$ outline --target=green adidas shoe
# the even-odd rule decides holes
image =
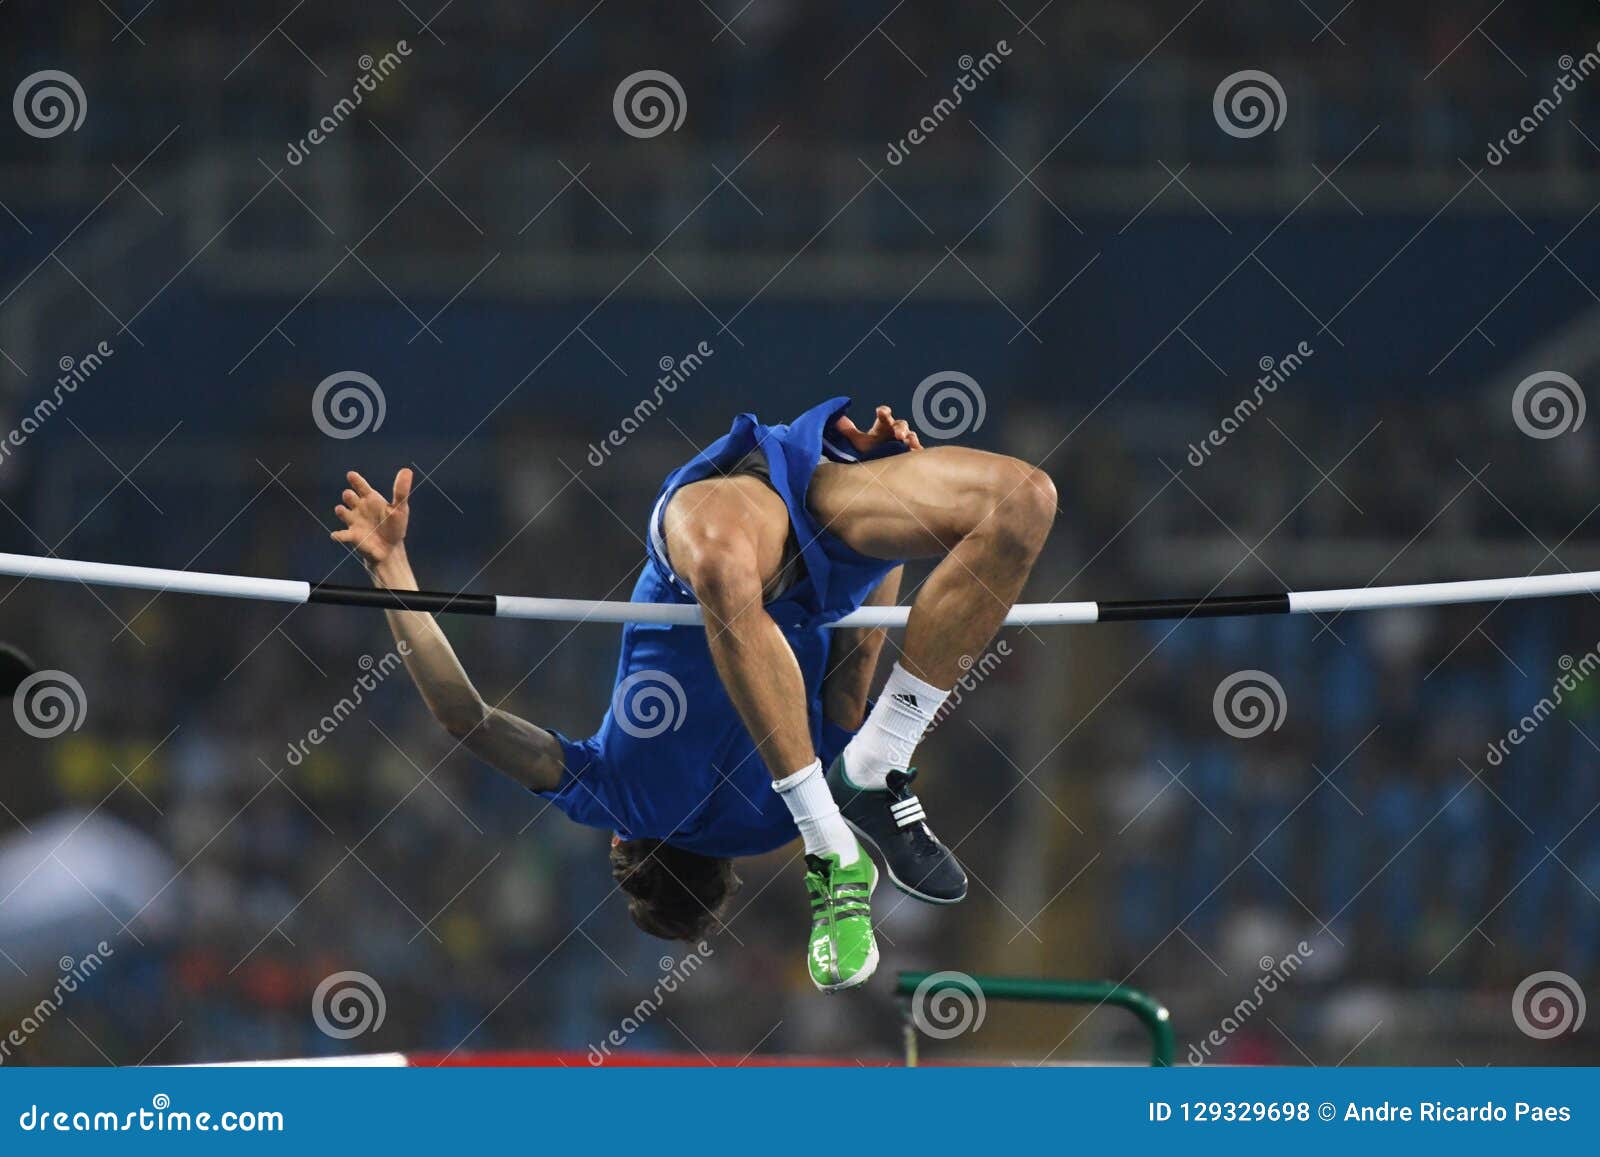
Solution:
[[[812,918],[808,965],[812,981],[822,992],[834,992],[861,985],[874,974],[880,959],[871,923],[870,899],[878,881],[878,871],[869,856],[858,846],[858,860],[845,867],[837,855],[806,855],[806,886],[811,900]]]

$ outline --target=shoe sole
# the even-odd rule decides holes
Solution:
[[[827,995],[831,995],[850,990],[867,982],[875,973],[881,959],[875,937],[869,955],[861,971],[849,980],[830,986],[817,985],[819,991]]]
[[[880,954],[874,933],[868,957],[861,970],[849,980],[826,986],[818,983],[812,978],[814,986],[825,995],[832,995],[855,988],[867,982],[875,973],[880,962]],[[879,880],[879,874],[876,864],[873,864],[873,875],[869,890],[868,900],[869,906]]]
[[[920,891],[904,882],[896,875],[888,858],[883,853],[879,845],[862,829],[846,817],[842,817],[858,839],[868,846],[884,862],[884,868],[893,886],[898,890],[916,900],[938,906],[950,906],[961,902],[968,895],[965,889],[960,896],[951,899],[936,897]]]

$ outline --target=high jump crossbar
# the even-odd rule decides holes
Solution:
[[[26,579],[150,590],[158,592],[285,603],[356,606],[381,609],[579,623],[645,623],[665,625],[701,625],[703,616],[696,605],[479,594],[466,592],[401,591],[326,583],[240,576],[0,553],[0,575]],[[1017,604],[1004,620],[1007,626],[1044,626],[1200,618],[1298,614],[1338,614],[1346,611],[1467,604],[1600,593],[1600,571],[1550,575],[1297,592],[1160,599]],[[863,607],[828,625],[833,627],[898,628],[905,627],[910,607]]]

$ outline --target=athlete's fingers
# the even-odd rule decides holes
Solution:
[[[347,544],[358,541],[360,535],[359,531],[353,528],[347,528],[342,530],[336,531],[330,533],[330,538],[335,541],[340,543]]]
[[[352,525],[354,518],[354,512],[343,504],[334,507],[334,514],[343,522],[347,525]]]
[[[848,416],[841,416],[834,426],[858,450],[863,448],[863,443],[870,437],[867,433],[860,430]]]
[[[891,408],[886,405],[881,405],[876,408],[874,425],[870,433],[882,437],[888,437],[893,428],[894,420]]]
[[[909,424],[904,420],[894,420],[892,428],[894,438],[900,442],[909,444],[911,435]]]
[[[355,492],[350,489],[346,489],[341,496],[344,505],[353,508],[359,505],[359,499]]]
[[[413,471],[409,468],[402,468],[397,473],[394,484],[393,495],[393,505],[398,506],[405,504],[410,495],[413,483]]]
[[[907,444],[911,450],[921,450],[924,448],[921,442],[918,434],[914,431],[910,431]]]
[[[347,473],[347,479],[352,487],[359,496],[364,497],[373,492],[373,488],[361,474],[353,470]]]

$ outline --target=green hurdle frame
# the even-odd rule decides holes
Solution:
[[[1152,1067],[1172,1067],[1176,1040],[1168,1009],[1149,994],[1114,982],[1076,981],[977,975],[958,973],[902,972],[897,976],[896,994],[902,1001],[907,1068],[918,1066],[918,1031],[910,1000],[922,985],[932,980],[925,994],[929,996],[942,991],[977,992],[984,1000],[1098,1006],[1109,1004],[1128,1010],[1143,1024],[1150,1038]]]

